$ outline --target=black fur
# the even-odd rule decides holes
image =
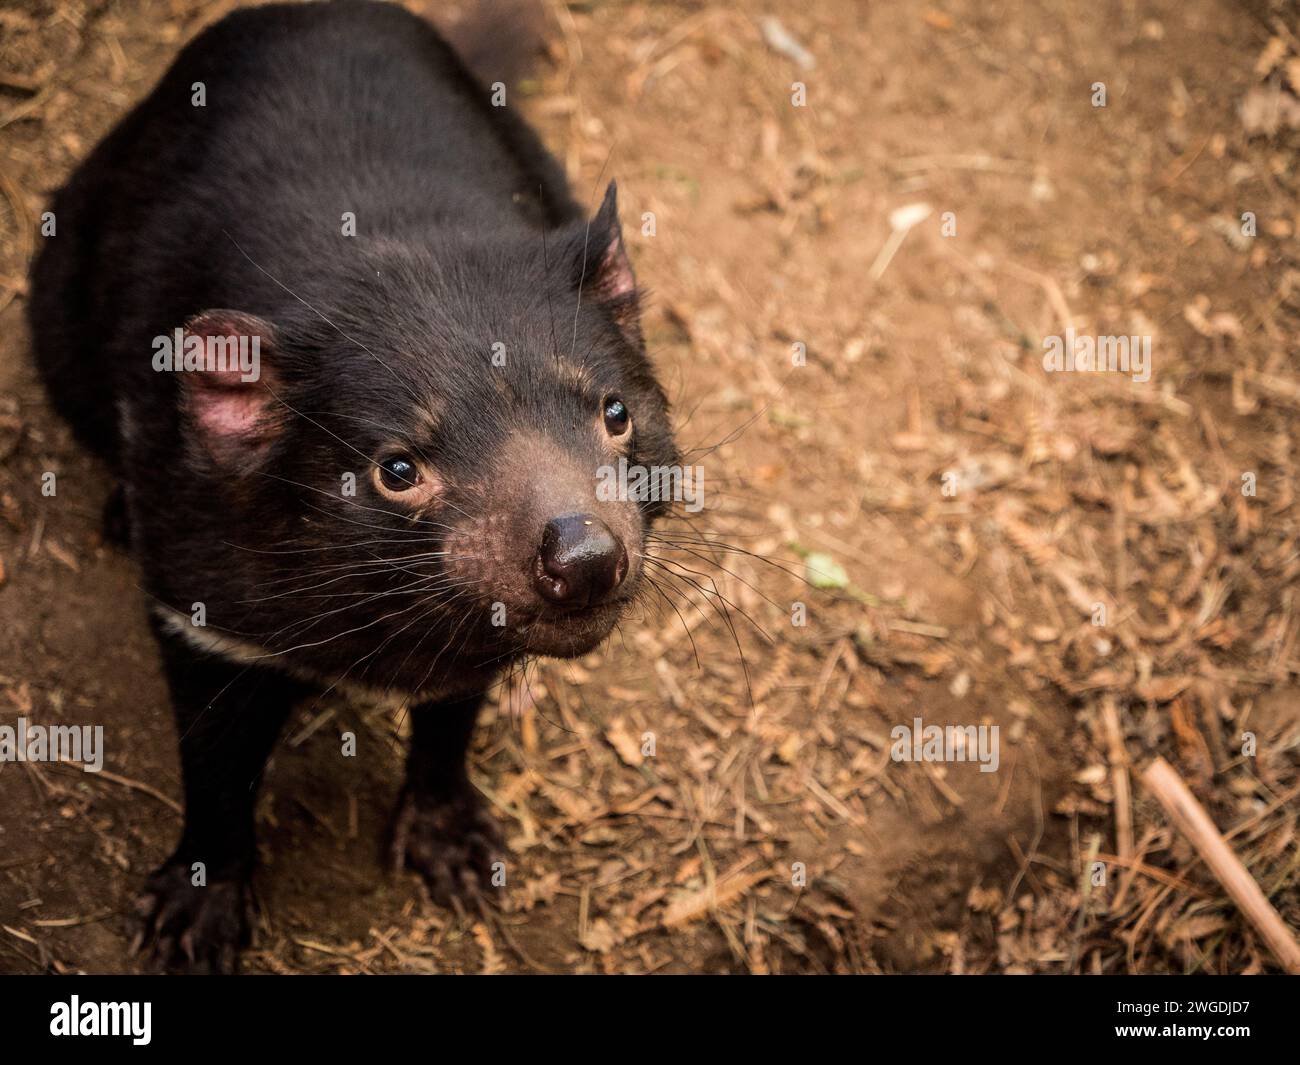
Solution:
[[[426,22],[393,5],[336,2],[250,9],[229,16],[187,46],[157,88],[106,138],[53,201],[58,235],[47,239],[33,269],[31,320],[39,366],[55,406],[124,484],[129,539],[154,602],[176,612],[159,628],[178,716],[187,803],[186,834],[174,859],[152,881],[146,928],[162,961],[225,968],[243,926],[237,910],[252,857],[251,788],[299,686],[352,683],[416,696],[416,733],[399,836],[424,833],[405,852],[439,890],[453,874],[429,855],[429,839],[456,852],[455,823],[477,842],[460,850],[480,862],[487,832],[462,768],[472,717],[489,683],[521,652],[581,653],[608,632],[622,600],[588,616],[549,612],[528,596],[529,567],[547,517],[590,503],[596,467],[620,455],[647,467],[675,462],[666,400],[643,350],[612,188],[592,222],[569,194],[560,169],[511,106],[498,107]],[[155,371],[152,340],[216,311],[263,322],[262,379],[244,393],[257,412],[256,431],[216,441],[197,411],[214,392],[196,375]],[[373,467],[396,446],[426,462],[442,488],[427,508],[409,513],[376,490]],[[633,556],[662,504],[646,502],[608,511]],[[630,445],[602,437],[600,407],[607,395],[622,397],[633,416]],[[224,892],[195,895],[183,869],[205,861]],[[207,614],[200,632],[175,634],[198,603]],[[221,637],[219,652],[196,650],[195,635]],[[341,234],[343,212],[355,212],[357,236]],[[506,604],[508,625],[492,625],[492,604]],[[204,84],[206,107],[192,106],[195,82]],[[349,473],[357,480],[355,497],[340,489]],[[232,665],[230,641],[245,649]]]

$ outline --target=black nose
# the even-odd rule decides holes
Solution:
[[[589,606],[602,601],[621,584],[627,569],[627,553],[618,539],[602,521],[589,514],[573,514],[553,519],[547,524],[535,565],[534,577],[536,586],[543,598],[555,604],[567,606]]]

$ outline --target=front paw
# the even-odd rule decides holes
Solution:
[[[462,912],[466,903],[477,903],[492,881],[493,863],[504,860],[504,849],[499,828],[476,791],[467,785],[448,798],[436,801],[414,795],[404,790],[398,805],[390,845],[390,861],[395,872],[404,867],[418,871],[423,877],[435,902]]]
[[[244,878],[216,879],[201,887],[194,884],[189,863],[170,861],[150,877],[136,905],[141,921],[133,949],[144,956],[147,967],[157,972],[232,973],[236,971],[238,951],[249,939],[246,913],[247,882]]]

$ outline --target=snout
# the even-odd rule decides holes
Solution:
[[[591,514],[569,514],[550,520],[544,529],[540,547],[534,560],[533,574],[535,590],[545,601],[559,607],[579,609],[597,605],[610,599],[623,582],[628,571],[628,557],[624,545],[603,521]]]

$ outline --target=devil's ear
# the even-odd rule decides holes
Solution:
[[[274,370],[276,330],[267,320],[231,309],[206,310],[188,321],[181,332],[181,352],[174,352],[172,369],[179,371],[183,409],[189,420],[188,430],[203,453],[226,468],[247,468],[258,462],[283,427],[283,408],[276,398],[279,383]]]
[[[574,281],[584,302],[589,299],[601,305],[628,339],[639,346],[641,342],[640,323],[640,307],[636,282],[624,242],[618,215],[616,182],[611,181],[607,188],[601,207],[588,226],[584,227],[582,237],[574,252]]]

